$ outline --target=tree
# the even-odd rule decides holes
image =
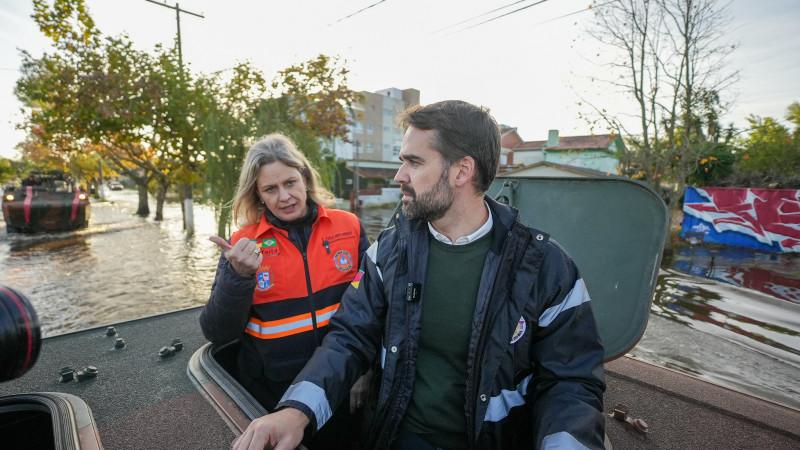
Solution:
[[[89,13],[84,0],[53,0],[52,7],[49,0],[33,0],[34,13],[32,17],[44,35],[52,40],[58,48],[72,52],[78,51],[80,47],[91,45],[97,38],[99,34]]]
[[[348,110],[359,95],[347,87],[347,68],[335,58],[320,55],[313,59],[282,70],[269,88],[262,73],[248,64],[241,64],[234,68],[232,78],[224,83],[217,77],[207,78],[206,83],[208,92],[213,92],[214,101],[208,103],[203,122],[203,142],[205,151],[202,156],[207,162],[206,178],[210,188],[210,197],[217,211],[219,235],[228,235],[231,218],[231,201],[234,195],[240,168],[249,145],[260,136],[278,131],[291,138],[322,175],[323,184],[330,185],[334,163],[327,158],[319,142],[336,138],[347,138]]]
[[[788,109],[787,119],[795,124],[795,129],[791,131],[776,120],[770,117],[763,118],[755,116],[749,116],[750,133],[743,141],[742,146],[744,150],[741,157],[737,163],[737,173],[732,179],[735,184],[758,187],[791,188],[800,188],[800,120],[798,103],[793,103]]]
[[[788,108],[786,119],[793,123],[795,127],[794,132],[794,137],[796,141],[800,141],[800,102],[793,102]]]
[[[348,88],[347,81],[349,72],[344,61],[337,58],[322,54],[314,58],[289,67],[279,72],[278,77],[273,83],[274,95],[285,97],[288,109],[285,114],[293,123],[292,136],[309,159],[319,170],[324,184],[328,185],[332,183],[335,166],[319,147],[319,141],[330,142],[337,138],[348,142],[348,126],[351,122],[352,105],[360,100],[360,94]]]
[[[294,118],[298,126],[312,130],[315,135],[329,139],[336,137],[346,139],[347,135],[348,113],[353,103],[359,100],[359,94],[349,89],[347,85],[347,78],[349,71],[340,59],[321,54],[315,58],[287,68],[279,72],[279,77],[272,85],[277,95],[289,97],[289,115]]]
[[[160,168],[154,174],[157,187],[156,192],[157,205],[156,220],[161,220],[163,216],[163,205],[167,190],[173,183],[190,188],[192,184],[200,180],[200,160],[202,141],[202,132],[199,121],[203,113],[200,109],[208,105],[204,83],[197,79],[179,63],[177,47],[167,49],[157,46],[154,61],[147,76],[149,81],[156,87],[150,100],[153,110],[151,128],[153,133],[145,139],[155,151]],[[185,189],[181,196],[187,196]]]
[[[0,187],[11,181],[18,176],[14,167],[11,160],[7,158],[0,157]]]
[[[155,55],[135,50],[127,36],[101,38],[82,0],[55,0],[52,4],[43,0],[34,3],[34,17],[42,32],[53,40],[55,51],[37,59],[23,52],[23,75],[18,82],[16,92],[21,101],[28,106],[28,116],[23,127],[64,160],[74,159],[79,153],[91,147],[96,155],[133,180],[139,188],[138,215],[149,216],[148,187],[154,183],[156,199],[156,220],[163,219],[163,205],[168,187],[175,183],[189,184],[199,179],[197,162],[201,132],[197,123],[200,86],[178,62],[177,49],[156,48]]]
[[[621,155],[621,171],[647,181],[660,189],[665,189],[665,198],[671,211],[676,207],[690,175],[697,172],[701,162],[732,132],[724,133],[717,120],[726,107],[722,95],[738,77],[737,72],[725,71],[725,61],[735,47],[724,42],[725,33],[728,22],[727,7],[714,0],[617,0],[595,7],[596,22],[591,34],[601,43],[615,52],[610,67],[615,78],[610,83],[631,99],[635,110],[635,126],[602,108],[594,108],[596,115],[613,129],[622,131],[628,145],[625,153]]]
[[[202,79],[206,91],[210,94],[202,108],[203,114],[201,118],[203,148],[199,157],[207,162],[206,179],[209,189],[209,196],[215,207],[217,215],[218,235],[225,236],[229,234],[231,219],[231,202],[234,196],[240,168],[250,142],[269,121],[270,115],[265,113],[262,106],[266,96],[267,87],[263,75],[249,64],[240,64],[233,68],[233,75],[229,81],[223,82],[218,75]]]
[[[37,58],[23,52],[22,75],[17,83],[15,91],[20,101],[28,107],[24,127],[38,141],[66,162],[90,146],[118,170],[133,179],[139,187],[139,207],[136,213],[143,216],[150,214],[147,199],[147,184],[158,167],[154,163],[154,152],[143,143],[153,116],[153,101],[161,91],[148,78],[153,63],[146,53],[135,50],[125,36],[117,38],[106,38],[73,51],[60,49]]]

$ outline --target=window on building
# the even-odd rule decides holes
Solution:
[[[374,132],[373,126],[372,124],[368,124],[367,127],[367,134],[373,134]]]

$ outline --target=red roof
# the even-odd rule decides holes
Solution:
[[[521,145],[524,141],[519,135],[516,128],[506,128],[501,134],[500,142],[502,146],[500,147],[513,149]]]
[[[576,150],[599,149],[607,149],[612,142],[616,139],[616,135],[612,134],[606,134],[604,135],[570,136],[564,136],[559,138],[559,145],[552,147],[547,147],[547,141],[526,141],[514,148],[515,151],[526,150],[540,150],[545,149],[548,151],[563,151]]]

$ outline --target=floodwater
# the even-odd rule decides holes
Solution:
[[[166,203],[164,210],[164,220],[160,222],[135,216],[138,195],[133,190],[109,191],[107,202],[93,202],[89,228],[74,232],[29,235],[7,234],[0,215],[0,283],[14,288],[29,296],[37,311],[44,335],[48,336],[204,304],[208,299],[219,256],[218,248],[207,238],[216,232],[213,208],[201,204],[194,207],[196,231],[194,236],[188,238],[182,230],[181,208],[178,203]],[[364,225],[369,235],[376,236],[391,211],[378,210],[365,213]],[[155,203],[151,200],[150,207],[154,211]]]
[[[180,205],[167,203],[163,223],[134,216],[137,197],[133,190],[109,192],[109,201],[93,203],[90,228],[78,232],[35,235],[8,235],[0,220],[0,284],[11,286],[26,294],[36,307],[46,337],[87,328],[204,304],[207,300],[220,251],[207,238],[216,231],[212,207],[195,205],[196,234],[187,238],[182,231]],[[663,263],[646,333],[630,355],[800,410],[800,256],[758,254],[739,250],[714,250],[687,247]],[[391,210],[365,210],[361,217],[369,236],[375,237],[390,216]]]

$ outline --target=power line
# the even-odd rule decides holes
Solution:
[[[591,4],[585,8],[584,8],[543,21],[533,24],[534,25],[541,25],[549,23],[568,17],[584,12],[594,10],[613,3],[617,0],[611,0],[609,1],[595,5]],[[471,29],[480,25],[500,18],[542,3],[548,0],[543,0],[538,2],[493,18],[477,24],[461,29],[450,34],[453,34]],[[503,7],[497,9],[503,9]],[[451,26],[445,28],[451,28]],[[464,21],[460,23],[467,22]]]
[[[617,0],[613,0],[597,5],[593,5],[591,4],[587,7],[559,16],[538,23],[535,25],[540,25],[552,22],[558,20],[590,10],[599,8],[610,4],[615,2]]]
[[[530,0],[518,0],[516,1],[485,12],[461,21],[457,23],[446,26],[433,32],[436,33],[447,30],[454,27],[458,26],[471,21],[488,15],[493,13],[510,7],[520,3],[523,3]]]
[[[528,5],[524,6],[500,15],[491,18],[480,22],[476,24],[463,28],[453,33],[462,32],[471,29],[475,28],[482,25],[499,19],[516,13],[541,4],[546,2],[549,0],[540,0]]]
[[[358,10],[348,15],[338,19],[333,23],[335,24],[350,18],[360,13],[376,6],[386,1],[387,0],[380,0],[378,1]],[[334,24],[328,24],[330,25],[328,26],[332,25]]]

